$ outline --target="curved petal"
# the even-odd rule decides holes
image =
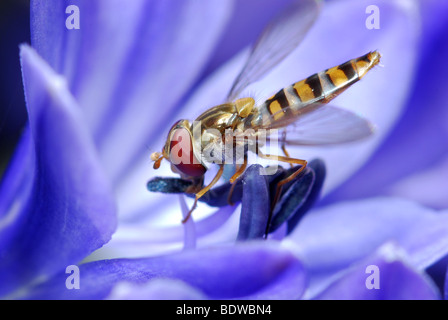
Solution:
[[[386,191],[390,195],[414,200],[428,207],[439,209],[448,209],[448,200],[446,186],[446,177],[448,177],[448,152],[447,155],[430,168],[416,172],[394,182]]]
[[[94,147],[76,103],[68,90],[63,78],[57,75],[53,71],[32,48],[25,45],[20,48],[23,77],[30,124],[30,131],[33,148],[31,154],[22,154],[19,149],[17,161],[21,161],[20,156],[29,156],[29,171],[22,183],[26,183],[23,193],[16,188],[16,195],[5,216],[2,212],[2,217],[8,217],[8,223],[0,223],[0,271],[0,296],[29,282],[45,279],[64,268],[69,264],[76,263],[109,240],[116,226],[115,205],[110,186],[102,171]]]
[[[269,189],[264,168],[260,165],[253,165],[248,168],[244,174],[243,181],[242,207],[240,219],[239,230],[237,238],[239,241],[252,239],[261,238],[265,235],[270,212]]]
[[[276,206],[273,213],[274,217],[271,225],[271,229],[275,229],[281,225],[284,221],[287,221],[287,232],[288,234],[293,231],[303,216],[312,206],[318,198],[325,178],[325,164],[320,159],[315,159],[309,163],[302,177],[299,177],[289,188],[281,198],[279,202]]]
[[[107,298],[109,300],[202,300],[207,298],[203,293],[182,281],[170,279],[155,279],[143,284],[137,284],[126,282],[120,282],[116,284]]]
[[[50,281],[35,288],[25,297],[33,299],[102,299],[108,296],[116,283],[124,281],[140,284],[152,279],[168,278],[180,280],[204,294],[211,299],[248,298],[271,299],[295,299],[301,296],[305,287],[305,275],[300,261],[288,250],[281,248],[278,244],[262,242],[255,242],[226,247],[221,247],[184,251],[180,253],[152,258],[105,260],[88,263],[80,266],[80,290],[68,290],[60,284],[65,282],[67,275],[62,273],[55,277]],[[179,296],[173,294],[172,299]]]
[[[181,215],[179,211],[177,219],[178,224],[173,226],[158,226],[146,221],[129,223],[122,223],[114,234],[110,242],[106,245],[93,253],[83,261],[92,261],[115,258],[136,258],[144,256],[154,256],[171,252],[175,252],[182,248],[182,242],[185,241],[186,231],[181,221]],[[237,236],[237,226],[239,219],[239,214],[235,213],[237,206],[225,206],[215,211],[211,215],[199,220],[194,220],[194,232],[198,240],[198,246],[203,247],[212,244],[234,241]]]
[[[440,293],[428,276],[421,271],[415,269],[408,263],[406,255],[400,248],[392,243],[387,243],[381,247],[372,255],[353,266],[336,281],[314,299],[335,300],[429,300],[440,299]]]
[[[445,301],[446,300],[448,300],[448,267],[447,270],[445,278],[444,294]]]
[[[408,253],[411,264],[421,270],[429,266],[444,256],[448,253],[448,211],[437,212],[409,201],[395,198],[373,198],[367,200],[347,202],[322,208],[309,212],[290,236],[291,245],[302,258],[310,273],[313,290],[319,290],[336,273],[368,255],[385,242],[394,240]]]

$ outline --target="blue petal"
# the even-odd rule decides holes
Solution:
[[[310,190],[306,197],[305,201],[301,205],[301,206],[296,208],[296,210],[288,221],[287,228],[288,234],[292,232],[306,212],[311,208],[318,199],[325,179],[326,173],[326,169],[325,165],[323,161],[319,159],[315,159],[309,163],[309,167],[313,170],[314,174],[314,180]]]
[[[240,244],[235,246],[210,248],[187,251],[171,255],[140,259],[123,259],[98,261],[85,264],[80,266],[80,290],[67,290],[64,285],[67,275],[63,273],[59,274],[50,281],[35,288],[25,298],[40,299],[102,299],[108,296],[115,284],[124,281],[136,284],[143,284],[152,279],[176,279],[182,281],[212,299],[246,298],[269,299],[297,299],[303,294],[305,287],[305,277],[303,268],[299,260],[287,250],[273,243],[257,242]],[[175,299],[179,296],[175,294],[171,297]]]
[[[355,262],[366,257],[385,242],[392,240],[398,243],[408,254],[413,266],[422,270],[448,254],[448,211],[437,212],[409,201],[393,198],[373,198],[365,200],[342,203],[311,211],[305,216],[289,238],[294,243],[291,244],[302,258],[310,273],[312,292],[324,286],[328,280],[338,272],[346,268]]]
[[[391,243],[384,245],[373,255],[351,267],[349,270],[323,292],[315,298],[317,299],[360,300],[428,300],[440,299],[440,294],[434,284],[427,275],[411,267],[402,249]]]
[[[163,226],[145,223],[130,222],[121,224],[115,233],[112,240],[106,245],[93,253],[87,260],[92,261],[104,259],[119,258],[125,257],[132,258],[136,258],[144,256],[153,256],[182,249],[182,243],[184,240],[185,230],[181,220],[180,208],[178,210],[176,218],[177,225],[171,226]],[[235,213],[237,206],[226,206],[216,210],[206,217],[197,221],[195,220],[194,227],[196,236],[199,240],[199,246],[204,246],[203,238],[207,244],[213,243],[232,242],[237,237],[239,214]],[[146,212],[141,214],[149,214]]]
[[[115,285],[107,299],[112,300],[202,300],[207,298],[203,293],[182,281],[170,279],[155,279],[143,284],[137,284],[126,282],[120,282]]]
[[[288,234],[292,232],[303,216],[312,206],[318,198],[325,178],[325,166],[323,161],[317,159],[310,162],[305,170],[304,174],[294,180],[295,181],[282,196],[280,200],[276,205],[273,214],[273,219],[270,232],[274,231],[287,220],[287,230]]]
[[[448,267],[446,271],[445,281],[444,292],[444,296],[445,300],[448,300]]]
[[[0,284],[0,296],[30,282],[45,279],[69,265],[77,262],[109,240],[116,225],[115,206],[110,187],[99,165],[98,158],[78,107],[68,90],[62,77],[55,74],[33,49],[27,46],[21,46],[22,69],[30,124],[30,135],[25,135],[34,145],[26,145],[26,149],[19,148],[15,160],[21,165],[28,165],[20,181],[19,187],[13,186],[15,190],[14,198],[7,194],[9,205],[2,208],[0,227]],[[14,171],[18,163],[13,163],[11,167]],[[9,183],[12,179],[7,179],[4,183]],[[4,184],[2,190],[8,186]]]
[[[437,209],[448,209],[448,199],[446,189],[446,177],[448,177],[448,151],[444,158],[436,161],[436,163],[427,169],[417,170],[413,173],[398,180],[393,182],[391,186],[387,188],[386,192],[391,195],[416,201],[426,206]]]
[[[242,209],[241,212],[238,236],[237,240],[248,240],[263,237],[266,232],[270,211],[270,201],[268,183],[264,172],[264,168],[260,165],[253,165],[248,168],[244,174],[243,181]]]
[[[282,170],[280,175],[270,176],[261,175],[259,171],[263,169],[260,165],[255,165],[248,168],[243,179],[243,191],[242,208],[239,229],[238,240],[243,240],[256,238],[260,238],[265,235],[271,207],[271,199],[275,194],[278,182],[297,170],[297,167],[289,170]],[[325,167],[322,161],[318,160],[313,160],[306,169],[305,172],[291,182],[283,186],[282,194],[272,213],[273,214],[272,221],[269,228],[269,233],[273,232],[287,221],[288,227],[288,234],[292,231],[302,217],[311,207],[317,199],[323,183],[325,175]],[[267,183],[269,183],[269,190],[267,190]]]

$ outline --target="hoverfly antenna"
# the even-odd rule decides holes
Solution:
[[[152,161],[154,161],[153,169],[158,169],[160,166],[161,162],[163,159],[163,153],[161,152],[153,152],[150,157]]]

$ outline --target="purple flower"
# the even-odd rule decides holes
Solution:
[[[366,28],[368,1],[348,0],[323,3],[320,16],[299,48],[264,78],[242,93],[266,98],[280,88],[377,48],[383,55],[383,67],[374,70],[333,103],[359,113],[377,125],[376,134],[369,140],[348,145],[320,148],[290,148],[291,155],[308,160],[322,158],[327,172],[319,207],[308,211],[319,192],[323,179],[322,162],[315,162],[306,173],[287,187],[273,213],[271,237],[260,241],[266,222],[267,195],[275,184],[256,174],[258,167],[249,167],[240,194],[243,208],[218,205],[218,210],[202,203],[187,224],[180,225],[181,213],[176,195],[149,193],[144,186],[155,175],[148,157],[151,151],[159,150],[172,123],[179,118],[192,119],[205,109],[221,103],[248,54],[247,47],[269,20],[293,1],[221,1],[219,8],[214,3],[194,1],[76,1],[80,14],[80,29],[66,29],[68,1],[31,1],[31,45],[21,45],[20,55],[29,122],[0,186],[0,298],[159,299],[301,299],[438,299],[442,293],[425,271],[448,253],[448,213],[441,180],[445,167],[446,112],[441,99],[447,46],[438,36],[447,30],[444,25],[428,18],[435,13],[441,22],[448,9],[441,1],[420,2],[379,1],[380,29]],[[79,264],[80,289],[68,289],[66,266]],[[174,177],[166,164],[157,175]],[[209,201],[222,201],[222,193],[209,194]],[[181,207],[186,208],[184,197],[180,197]]]

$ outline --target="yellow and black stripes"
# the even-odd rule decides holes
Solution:
[[[258,109],[261,113],[266,115],[270,114],[277,120],[283,117],[297,114],[300,109],[313,103],[327,103],[360,79],[372,68],[379,63],[380,53],[374,51],[355,59],[350,60],[340,65],[312,75],[306,79],[293,84],[279,91],[273,96],[265,101],[265,103]]]
[[[289,106],[292,105],[293,101],[289,100],[287,94],[285,90],[288,88],[284,88],[278,92],[273,96],[270,98],[265,102],[265,106],[267,107],[268,111],[271,115],[274,115],[274,119],[276,120],[284,116],[284,112],[279,112],[283,110],[287,112]]]

